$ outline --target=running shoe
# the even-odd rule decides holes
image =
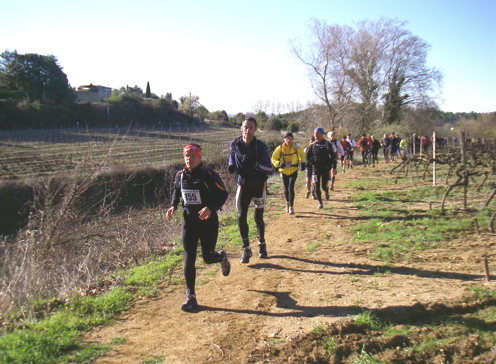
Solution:
[[[220,261],[221,271],[223,275],[224,276],[228,276],[230,273],[231,268],[230,263],[228,260],[228,258],[226,252],[222,250],[221,249],[218,253],[221,255],[222,259],[221,263]]]
[[[190,311],[198,307],[198,305],[195,294],[187,294],[186,296],[186,300],[184,301],[180,307],[182,311]]]
[[[318,206],[319,209],[323,209],[323,204],[321,203],[319,203]]]
[[[289,214],[294,215],[294,209],[291,205],[289,208]]]
[[[247,248],[244,248],[240,261],[240,263],[247,264],[252,256],[252,252],[250,247],[245,247]]]
[[[259,252],[258,257],[263,259],[267,259],[268,257],[266,246],[266,244],[264,243],[259,243]]]

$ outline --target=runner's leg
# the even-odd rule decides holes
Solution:
[[[242,241],[243,247],[249,247],[249,229],[247,221],[248,210],[251,200],[251,196],[245,188],[241,186],[238,186],[235,199],[236,199],[236,204],[238,216],[238,227],[239,231]]]
[[[203,259],[206,264],[219,263],[222,261],[222,257],[215,249],[218,237],[218,232],[219,224],[218,217],[217,213],[213,213],[208,220],[202,221],[200,240]]]
[[[253,197],[254,205],[254,218],[257,228],[259,242],[265,242],[265,224],[263,219],[264,209],[266,201],[266,182],[264,185],[255,192]]]
[[[195,294],[195,289],[196,271],[195,264],[197,252],[197,248],[199,237],[199,224],[194,223],[191,221],[186,221],[187,217],[185,212],[185,220],[182,227],[182,238],[184,254],[184,275],[186,286],[186,294]]]
[[[298,174],[297,170],[296,172],[289,176],[288,177],[288,181],[289,189],[288,187],[289,202],[289,206],[293,208],[295,196],[295,184]]]

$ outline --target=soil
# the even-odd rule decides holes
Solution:
[[[124,338],[124,343],[116,345],[94,363],[142,363],[148,358],[162,358],[165,363],[301,363],[334,362],[325,359],[325,350],[315,329],[333,323],[335,332],[345,332],[348,344],[340,348],[345,351],[359,352],[361,343],[366,342],[366,333],[353,323],[352,316],[360,312],[357,308],[370,309],[392,322],[400,322],[405,319],[434,309],[455,309],[477,304],[471,287],[496,289],[495,276],[489,283],[484,279],[483,254],[494,252],[495,236],[490,234],[472,235],[463,240],[451,240],[441,248],[420,251],[406,262],[388,265],[370,259],[368,254],[373,244],[353,243],[348,228],[357,223],[356,209],[350,199],[352,191],[344,185],[360,175],[362,167],[339,173],[329,202],[324,202],[325,209],[318,210],[316,200],[305,198],[304,188],[299,184],[295,205],[295,215],[285,214],[282,194],[270,195],[276,202],[266,212],[266,237],[269,259],[259,259],[255,253],[248,264],[239,264],[240,249],[227,251],[233,268],[228,278],[221,275],[218,265],[202,266],[197,272],[197,296],[200,307],[194,312],[183,312],[178,308],[184,299],[184,285],[164,285],[158,297],[138,301],[132,309],[119,316],[114,324],[93,330],[85,338],[86,342],[111,344],[113,338]],[[404,348],[412,338],[390,337],[389,342],[380,344]],[[473,362],[480,362],[492,352],[472,353]],[[433,354],[432,361],[440,363],[444,359]],[[385,362],[417,362],[405,360],[394,361],[392,357]],[[496,271],[495,263],[490,261],[490,271]],[[403,188],[392,184],[388,189]],[[256,249],[255,238],[252,246]]]

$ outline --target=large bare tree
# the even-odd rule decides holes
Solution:
[[[358,77],[356,82],[360,84],[357,101],[362,104],[365,113],[362,118],[371,119],[371,115],[366,114],[374,112],[374,106],[381,105],[383,111],[381,121],[391,123],[400,121],[401,107],[408,104],[413,107],[430,104],[441,84],[442,74],[434,68],[429,68],[426,61],[429,45],[406,29],[407,22],[386,18],[382,18],[374,22],[366,20],[358,23],[357,35],[354,40],[354,58]]]
[[[360,133],[369,129],[373,122],[392,123],[400,121],[402,107],[408,104],[410,108],[432,103],[441,84],[442,75],[437,69],[427,67],[426,56],[430,46],[405,28],[408,23],[394,19],[382,18],[377,21],[366,20],[359,22],[353,27],[338,25],[328,25],[324,22],[314,19],[310,23],[311,34],[305,45],[297,41],[291,41],[291,51],[308,69],[310,82],[316,95],[327,107],[330,127],[342,126],[341,122],[347,113],[355,113],[355,125],[347,125]]]

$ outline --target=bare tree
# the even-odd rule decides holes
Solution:
[[[256,114],[260,112],[266,113],[270,112],[271,106],[271,102],[267,100],[258,100],[252,105],[251,105],[255,113]]]
[[[298,101],[290,101],[292,102],[287,102],[284,106],[286,112],[289,113],[294,113],[302,110],[306,107],[303,105]]]
[[[309,79],[315,94],[327,107],[329,128],[343,127],[343,121],[347,113],[354,112],[356,125],[350,126],[361,132],[366,130],[375,122],[396,122],[400,120],[401,110],[405,104],[414,107],[432,103],[442,79],[442,74],[434,68],[427,68],[426,57],[429,46],[405,28],[407,23],[394,19],[382,18],[377,21],[364,20],[356,24],[355,28],[338,25],[328,25],[324,22],[313,19],[310,25],[311,34],[309,43],[305,47],[299,42],[291,41],[291,51],[309,69]]]
[[[407,23],[389,19],[382,19],[380,23],[384,30],[384,35],[388,45],[385,60],[386,60],[384,90],[382,90],[385,103],[393,113],[385,116],[385,121],[392,122],[399,121],[399,112],[396,118],[394,114],[401,106],[409,104],[413,107],[421,106],[432,103],[433,96],[441,85],[442,79],[442,73],[434,68],[428,68],[426,64],[427,52],[431,47],[419,38],[411,34],[405,27]],[[396,107],[391,107],[391,104],[397,104]]]
[[[297,40],[291,41],[291,51],[302,63],[308,67],[309,78],[315,95],[326,105],[328,112],[327,126],[332,130],[339,123],[346,108],[349,107],[352,101],[351,97],[354,86],[353,79],[349,77],[348,72],[351,61],[351,49],[349,40],[353,32],[351,28],[337,25],[329,26],[324,22],[313,19],[310,26],[312,40],[310,44],[305,47]]]
[[[355,66],[351,74],[355,79],[358,85],[356,99],[361,107],[358,119],[362,122],[362,126],[365,130],[372,121],[378,118],[376,106],[383,105],[382,122],[386,121],[390,123],[400,121],[402,107],[407,104],[412,107],[430,104],[435,97],[435,92],[441,84],[442,74],[437,70],[428,68],[426,64],[426,57],[429,45],[406,29],[407,22],[386,18],[382,18],[376,22],[366,20],[359,23],[353,47]]]
[[[284,103],[280,101],[276,102],[272,102],[268,101],[258,100],[252,106],[256,114],[257,113],[262,112],[272,116],[275,115],[279,115],[287,113],[291,113],[299,111],[305,108],[299,101],[293,101]]]

